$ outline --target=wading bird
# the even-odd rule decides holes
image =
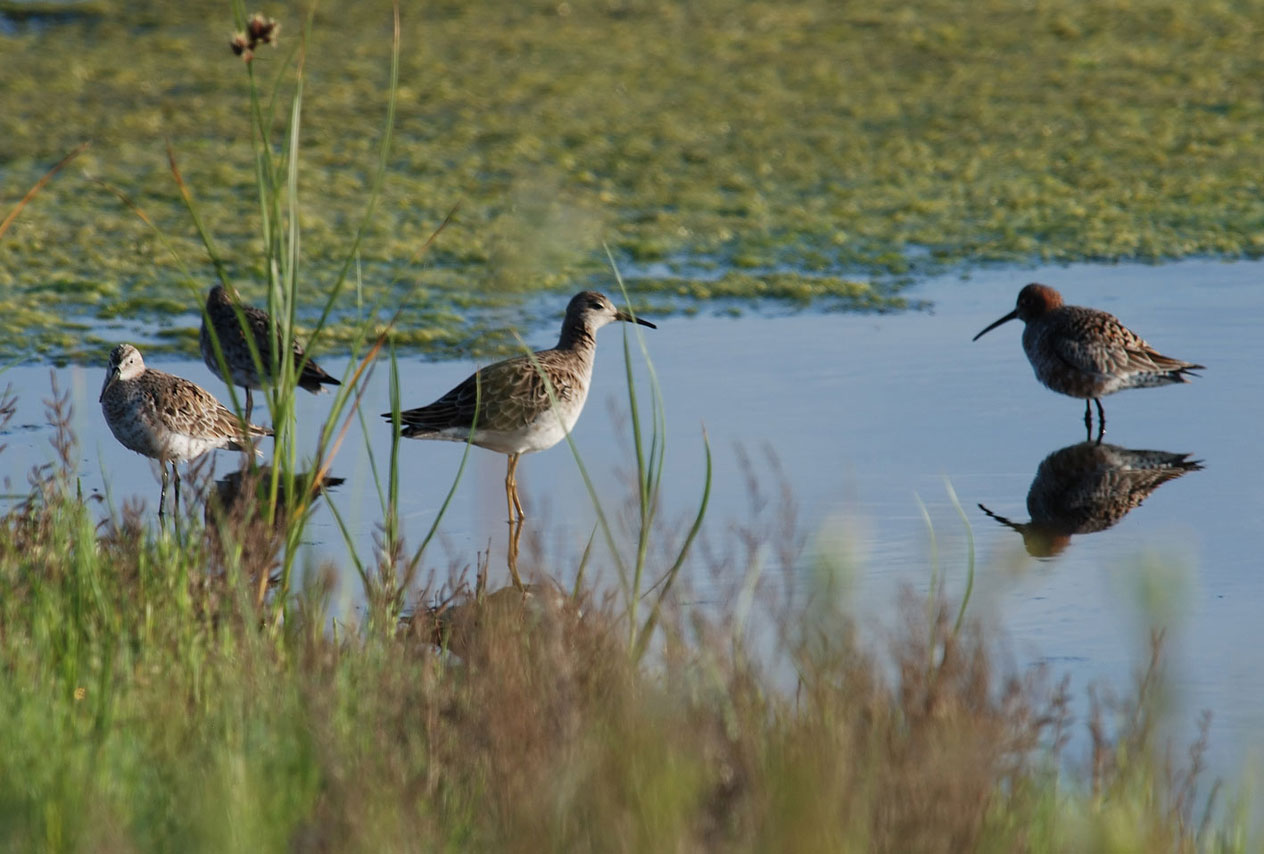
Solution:
[[[509,456],[505,488],[511,523],[525,518],[516,483],[516,468],[521,454],[545,450],[562,440],[573,428],[584,406],[593,372],[596,330],[613,321],[633,322],[655,329],[652,323],[616,308],[604,294],[587,290],[570,299],[558,343],[554,348],[504,360],[481,369],[431,404],[399,413],[403,437],[468,442]],[[389,421],[393,413],[382,413]]]
[[[209,292],[199,336],[199,345],[205,363],[215,375],[229,384],[242,386],[246,392],[245,420],[250,420],[252,408],[252,389],[261,389],[272,381],[268,375],[273,365],[273,341],[277,343],[279,349],[284,350],[278,331],[274,332],[268,313],[255,307],[240,303],[223,285],[217,285]],[[341,385],[340,381],[327,373],[308,357],[303,346],[294,338],[288,349],[297,373],[298,386],[312,393],[322,392],[324,384]],[[208,326],[208,319],[213,328],[232,380],[223,377]],[[244,330],[248,329],[255,345],[263,371],[261,377]]]
[[[1090,432],[1092,427],[1090,401],[1096,403],[1099,419],[1099,440],[1104,432],[1105,420],[1101,397],[1121,390],[1188,382],[1186,375],[1205,366],[1163,356],[1108,312],[1082,307],[1065,305],[1058,290],[1033,282],[1020,291],[1015,309],[977,333],[973,341],[1009,320],[1019,319],[1026,323],[1021,342],[1038,380],[1053,391],[1086,400],[1085,423]]]
[[[215,448],[251,452],[254,438],[273,435],[269,428],[247,424],[243,435],[242,422],[208,392],[191,381],[145,366],[141,353],[131,344],[121,344],[113,349],[99,400],[107,424],[118,441],[130,450],[159,461],[163,473],[158,516],[163,517],[168,478],[167,463],[175,480],[175,511],[179,508],[180,480],[176,464],[193,459]]]

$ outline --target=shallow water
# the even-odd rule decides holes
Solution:
[[[846,519],[845,547],[858,553],[849,606],[868,623],[891,624],[895,590],[906,583],[925,591],[931,571],[930,537],[916,497],[926,502],[950,595],[961,594],[968,560],[965,529],[945,490],[951,482],[973,528],[979,564],[971,611],[1002,627],[1018,665],[1043,662],[1071,675],[1075,689],[1102,677],[1122,686],[1144,655],[1147,618],[1157,614],[1170,626],[1169,661],[1184,720],[1212,708],[1214,767],[1234,773],[1264,737],[1264,670],[1257,663],[1257,610],[1264,596],[1259,544],[1264,505],[1255,432],[1264,404],[1258,370],[1264,351],[1258,328],[1264,301],[1264,264],[1188,261],[1166,265],[1071,266],[1023,271],[1008,269],[926,281],[909,294],[934,302],[929,312],[886,315],[821,314],[672,317],[644,334],[662,384],[668,427],[666,513],[683,517],[694,511],[704,477],[701,428],[705,425],[716,459],[707,531],[713,542],[723,541],[733,520],[749,517],[750,498],[737,447],[746,448],[775,513],[779,486],[762,450],[771,446],[792,489],[812,553],[833,545],[814,536],[826,520]],[[986,516],[977,503],[1015,522],[1027,522],[1026,495],[1039,465],[1051,453],[1084,440],[1083,403],[1047,391],[1036,382],[1019,344],[1021,324],[1009,324],[972,343],[971,336],[1011,308],[1019,287],[1032,279],[1060,288],[1069,302],[1110,310],[1164,353],[1209,365],[1190,385],[1128,391],[1105,399],[1108,444],[1188,454],[1206,466],[1162,485],[1104,532],[1075,535],[1055,559],[1027,558],[1020,534]],[[541,532],[551,565],[571,574],[594,525],[594,512],[572,455],[561,446],[523,459],[519,472],[531,535]],[[465,567],[490,546],[493,580],[503,580],[504,457],[476,449],[427,565],[444,575],[450,561]],[[575,439],[604,503],[617,508],[626,494],[626,400],[619,329],[600,334],[596,379]],[[104,369],[97,365],[55,371],[72,391],[84,489],[157,500],[156,467],[119,447],[102,424],[96,402]],[[417,543],[433,520],[461,457],[460,444],[406,441],[402,449],[402,509],[410,541]],[[51,458],[39,400],[48,395],[48,367],[17,367],[8,372],[22,399],[0,463],[18,491],[30,464]],[[353,426],[333,471],[349,481],[330,496],[355,530],[362,555],[370,556],[379,510],[358,425]],[[474,362],[402,362],[405,406],[427,403],[471,372]],[[345,566],[345,547],[328,511],[320,510],[311,524],[308,565],[324,557]],[[188,377],[225,398],[224,387],[199,363],[155,360],[152,365]],[[696,565],[689,586],[701,601],[742,579],[716,579]],[[370,379],[368,413],[387,408],[385,364]],[[301,396],[299,419],[316,425],[327,411],[328,397]],[[375,417],[367,419],[375,450],[389,450],[389,429]],[[527,338],[536,347],[553,344],[555,329],[536,329]],[[341,607],[355,607],[355,580],[348,569]],[[237,455],[221,453],[215,463],[221,473],[237,466]],[[325,368],[340,374],[346,362],[322,358]]]

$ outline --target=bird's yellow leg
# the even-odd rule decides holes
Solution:
[[[518,461],[518,454],[510,454],[508,464],[504,470],[504,503],[509,510],[509,524],[513,524],[517,520],[514,516],[513,511],[513,470]]]
[[[519,549],[519,542],[522,529],[522,520],[510,523],[508,555],[508,566],[514,586],[521,591],[526,591],[522,582],[517,568]]]
[[[520,524],[525,518],[525,515],[518,490],[516,478],[516,472],[519,456],[515,455],[512,471],[512,495],[514,507],[516,511],[516,518]]]
[[[506,482],[506,486],[510,508],[510,521],[515,522],[521,522],[525,517],[521,501],[518,493],[516,477],[516,470],[520,457],[519,453],[510,456]]]

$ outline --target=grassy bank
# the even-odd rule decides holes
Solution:
[[[604,239],[632,273],[651,262],[655,300],[689,307],[714,296],[833,301],[847,308],[899,308],[904,278],[948,265],[1009,261],[1259,255],[1264,215],[1256,169],[1264,152],[1258,45],[1264,10],[1260,3],[1093,2],[879,2],[858,8],[822,0],[783,3],[497,2],[411,4],[404,11],[397,134],[378,212],[360,248],[361,304],[347,296],[328,331],[331,347],[350,337],[358,305],[420,286],[396,333],[402,347],[433,353],[511,346],[479,337],[527,293],[551,289],[573,293],[602,272]],[[38,351],[51,358],[86,358],[119,333],[100,330],[126,317],[161,327],[147,347],[193,353],[193,335],[171,316],[193,311],[179,266],[147,227],[98,180],[124,191],[166,232],[204,285],[212,276],[166,169],[164,143],[170,139],[233,277],[244,283],[263,280],[241,62],[227,50],[233,24],[220,2],[85,4],[82,15],[18,21],[1,37],[8,60],[0,70],[0,164],[6,194],[17,193],[84,138],[95,145],[29,209],[0,250],[0,353]],[[389,7],[357,0],[317,9],[304,62],[307,85],[302,172],[304,242],[314,293],[333,278],[373,172],[388,87]],[[283,21],[281,47],[262,49],[255,61],[263,78],[279,71],[303,32],[304,11],[293,3],[263,9]],[[460,215],[425,266],[414,264],[418,244],[458,200]],[[320,310],[313,299],[298,318],[309,325]]]

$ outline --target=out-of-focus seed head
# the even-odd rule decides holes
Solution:
[[[279,33],[279,23],[274,19],[268,18],[261,13],[257,12],[250,17],[247,31],[250,39],[252,48],[260,44],[274,44]]]
[[[255,49],[260,45],[265,44],[275,45],[279,31],[279,23],[274,19],[268,18],[261,13],[257,12],[252,15],[247,23],[247,29],[234,35],[230,43],[231,48],[234,54],[241,57],[245,62],[250,62],[253,58]]]

